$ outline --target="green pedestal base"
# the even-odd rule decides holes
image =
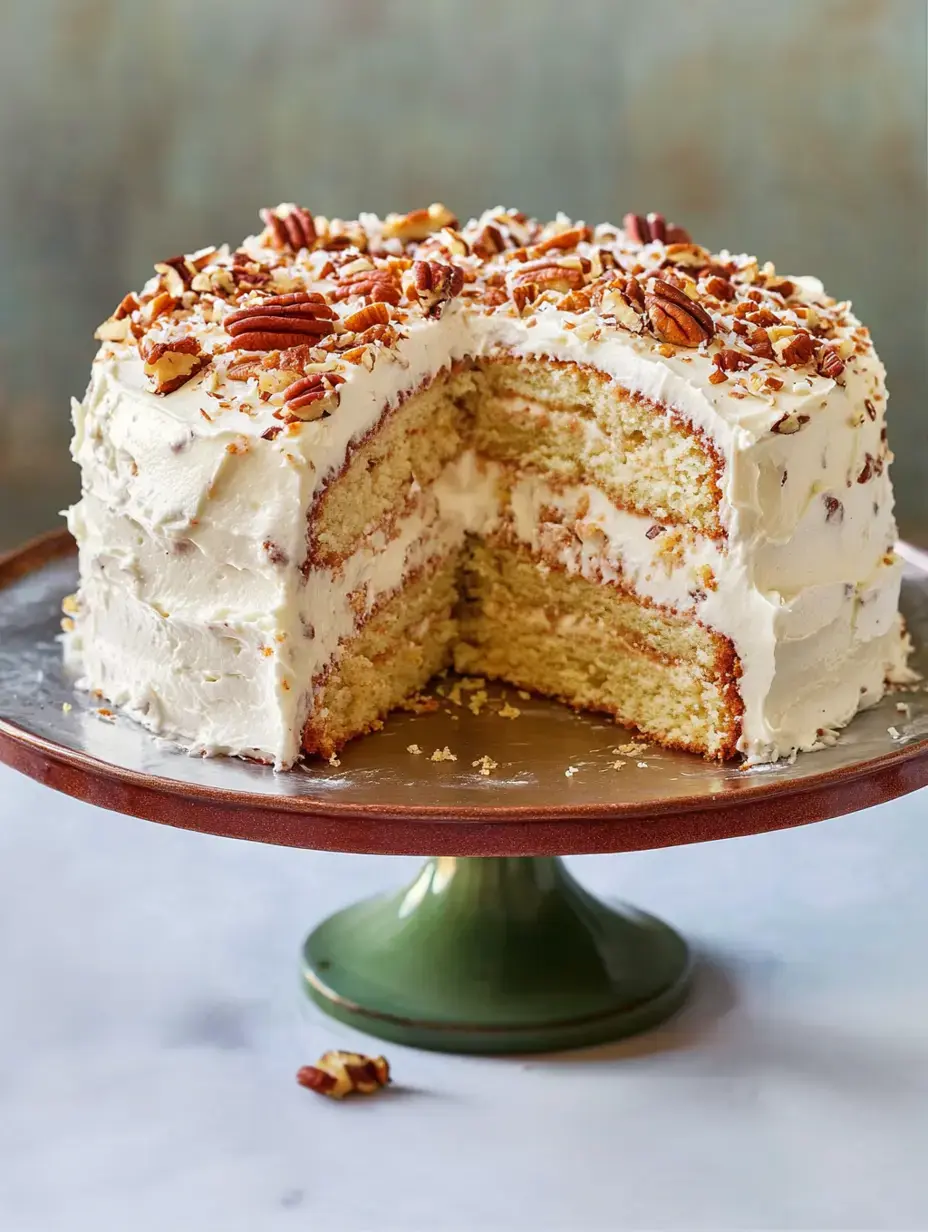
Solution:
[[[304,948],[303,972],[310,997],[331,1016],[375,1036],[415,1047],[461,1053],[493,1053],[551,1051],[594,1044],[634,1034],[658,1024],[680,1007],[686,992],[690,963],[685,942],[661,921],[630,909],[615,910],[597,901],[572,878],[560,860],[544,858],[440,858],[429,861],[413,884],[402,893],[357,904],[328,918],[309,936]]]

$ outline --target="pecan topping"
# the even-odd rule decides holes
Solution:
[[[665,531],[665,527],[656,523],[650,526],[646,532],[646,538],[652,540]]]
[[[464,278],[463,271],[457,266],[434,261],[416,261],[413,266],[415,294],[428,316],[440,316],[446,303],[459,294],[463,288]]]
[[[623,227],[630,239],[641,246],[652,242],[690,244],[691,238],[684,228],[672,224],[668,225],[663,215],[656,213],[649,213],[646,217],[629,213],[624,216]]]
[[[823,499],[826,511],[826,522],[831,523],[839,523],[843,521],[844,513],[844,508],[842,502],[835,497],[830,495],[824,495]]]
[[[357,271],[340,279],[338,284],[331,293],[331,299],[336,303],[354,296],[366,298],[370,301],[378,301],[397,306],[401,299],[401,287],[395,275],[389,269],[371,268]]]
[[[367,305],[345,317],[342,322],[348,331],[361,332],[375,325],[387,325],[390,320],[390,306],[387,302],[378,301]]]
[[[814,353],[814,345],[810,334],[805,331],[799,331],[789,341],[783,349],[781,355],[783,363],[789,366],[804,366],[811,360]]]
[[[317,338],[334,331],[334,313],[321,294],[310,292],[296,292],[287,295],[268,297],[254,304],[230,313],[224,320],[225,329],[233,338],[235,347],[242,350],[263,351],[292,347],[301,338]]]
[[[709,294],[722,301],[729,302],[735,298],[736,292],[735,286],[728,280],[718,276],[714,275],[707,280],[706,289]]]
[[[167,342],[154,342],[145,338],[141,343],[139,349],[145,373],[155,381],[154,392],[160,395],[172,393],[193,378],[209,364],[211,357],[202,353],[196,339],[191,336]]]
[[[279,251],[291,250],[297,252],[303,248],[312,248],[316,242],[317,234],[312,213],[301,206],[293,206],[290,210],[284,213],[265,208],[260,211],[260,216],[270,231],[272,246]]]
[[[541,256],[552,249],[565,250],[575,248],[581,242],[589,241],[591,237],[590,228],[583,226],[577,226],[551,236],[533,245],[529,253],[532,258]]]
[[[729,348],[724,348],[713,356],[713,363],[718,370],[724,372],[740,371],[749,367],[755,362],[754,356]]]
[[[475,238],[471,246],[474,254],[485,260],[489,260],[506,249],[506,241],[500,229],[492,224],[486,224]]]
[[[384,237],[388,239],[397,238],[405,242],[426,240],[433,232],[441,231],[444,227],[457,228],[458,220],[443,204],[436,203],[425,209],[415,210],[404,216],[394,215],[389,216],[384,227]]]
[[[877,417],[876,408],[870,399],[864,399],[864,404],[867,414],[871,421],[875,421]]]
[[[764,328],[758,327],[749,333],[747,343],[755,355],[761,358],[775,360],[775,353],[768,334]]]
[[[383,1056],[373,1057],[338,1050],[326,1052],[315,1066],[304,1066],[297,1072],[297,1080],[300,1085],[331,1098],[340,1099],[351,1093],[370,1094],[387,1085],[390,1081],[389,1064]]]
[[[644,298],[653,333],[663,341],[677,346],[696,347],[714,335],[714,323],[708,313],[697,303],[671,284],[661,279],[652,279],[651,290]]]
[[[288,418],[311,421],[326,417],[331,414],[338,403],[339,396],[337,386],[344,383],[344,378],[334,373],[324,373],[316,372],[294,382],[288,387],[285,397],[285,408]]]
[[[165,290],[172,296],[179,299],[183,296],[184,292],[190,288],[194,275],[197,271],[189,265],[185,256],[179,255],[155,264],[154,269],[163,277]]]
[[[802,413],[796,414],[786,412],[771,427],[771,431],[776,434],[793,434],[799,431],[804,424],[809,422],[809,415]]]
[[[818,372],[823,376],[837,382],[846,367],[836,350],[830,346],[825,346],[819,354],[817,365]]]

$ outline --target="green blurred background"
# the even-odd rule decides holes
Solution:
[[[546,217],[559,209],[592,221],[656,209],[688,227],[702,244],[754,251],[786,273],[816,273],[870,325],[889,372],[891,429],[900,520],[907,534],[928,540],[928,464],[926,110],[926,6],[923,0],[353,0],[4,0],[0,12],[0,539],[4,546],[54,524],[77,487],[67,451],[69,395],[82,393],[95,346],[91,333],[128,289],[140,286],[156,259],[256,230],[258,206],[292,198],[325,215],[410,208],[442,199],[463,217],[500,202]]]

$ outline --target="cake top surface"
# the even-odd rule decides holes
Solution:
[[[291,203],[261,211],[264,229],[234,250],[225,245],[161,261],[140,295],[127,295],[96,333],[102,344],[97,362],[118,361],[120,380],[212,422],[234,414],[238,430],[267,437],[334,415],[345,391],[379,367],[399,370],[373,383],[387,392],[404,387],[404,347],[411,337],[456,319],[468,339],[452,346],[449,358],[498,346],[585,360],[621,376],[633,361],[649,376],[629,383],[647,396],[681,406],[696,393],[713,417],[757,434],[796,432],[830,391],[853,376],[863,382],[855,400],[873,410],[886,397],[869,334],[844,303],[826,296],[816,279],[783,277],[751,256],[709,252],[659,214],[626,215],[623,226],[579,224],[562,215],[547,224],[499,207],[462,226],[442,204],[382,219],[369,213],[352,222],[325,218]]]

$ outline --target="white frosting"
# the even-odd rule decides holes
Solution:
[[[385,408],[456,360],[503,351],[588,364],[629,390],[667,406],[711,441],[722,461],[720,514],[726,540],[687,534],[671,569],[664,564],[668,530],[649,539],[651,520],[620,510],[596,487],[558,488],[526,473],[514,483],[511,514],[514,533],[537,550],[544,546],[540,510],[554,506],[578,533],[557,548],[563,566],[593,578],[618,579],[654,602],[687,612],[732,640],[742,668],[743,751],[751,760],[767,760],[809,748],[882,693],[887,673],[899,670],[905,657],[896,617],[900,569],[891,554],[895,533],[888,475],[857,482],[868,456],[880,457],[885,398],[883,366],[869,347],[847,364],[843,382],[784,369],[786,384],[775,396],[748,396],[733,382],[713,384],[711,356],[704,350],[660,352],[651,339],[623,329],[596,330],[602,319],[545,303],[527,320],[511,312],[486,312],[454,299],[439,319],[410,317],[393,352],[381,351],[373,367],[347,369],[334,415],[266,436],[282,398],[262,401],[255,379],[236,386],[234,400],[218,378],[228,357],[166,398],[153,394],[134,345],[112,342],[101,347],[84,401],[74,403],[73,456],[82,469],[83,495],[68,517],[81,551],[80,609],[69,650],[88,686],[196,752],[250,754],[286,767],[298,757],[301,730],[313,704],[312,684],[356,627],[360,591],[367,611],[398,587],[411,570],[457,549],[465,532],[485,529],[499,516],[496,471],[466,454],[415,500],[388,540],[378,532],[338,570],[315,569],[303,578],[307,517],[316,494],[343,465],[347,449],[375,427]],[[799,433],[770,433],[784,414],[810,416]],[[218,323],[203,332],[204,343],[226,338]],[[812,299],[822,292],[808,281],[802,291]],[[716,588],[703,585],[709,569]],[[861,414],[867,398],[875,414]]]

